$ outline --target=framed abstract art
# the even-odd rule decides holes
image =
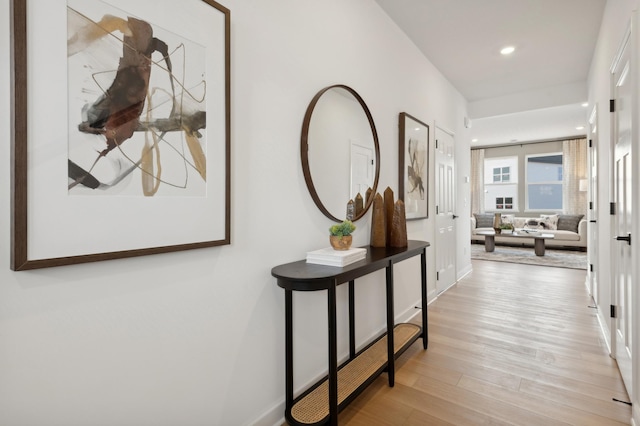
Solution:
[[[151,0],[54,0],[43,2],[12,0],[12,137],[12,253],[11,266],[13,270],[41,268],[230,244],[230,11],[213,0],[191,0],[161,3]]]
[[[399,198],[405,203],[406,220],[423,219],[428,217],[428,170],[429,158],[428,154],[429,140],[429,126],[417,119],[402,111],[399,116]]]

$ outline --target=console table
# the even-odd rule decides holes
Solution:
[[[423,348],[427,350],[428,340],[427,316],[426,253],[429,242],[409,240],[407,247],[401,248],[387,247],[379,248],[367,246],[367,258],[343,267],[334,267],[308,263],[302,260],[274,267],[271,272],[277,279],[277,285],[285,290],[285,327],[286,401],[285,418],[290,424],[297,425],[326,424],[337,425],[338,413],[347,405],[379,375],[386,370],[388,374],[389,386],[394,387],[395,359],[419,338],[423,338]],[[293,291],[316,291],[327,290],[328,322],[328,375],[294,399],[293,358]],[[355,279],[384,268],[386,271],[386,298],[387,332],[363,349],[356,353],[355,330]],[[417,255],[421,255],[421,291],[422,327],[407,322],[395,325],[393,295],[393,265]],[[349,282],[349,359],[338,367],[337,358],[336,287]]]

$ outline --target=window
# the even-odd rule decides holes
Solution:
[[[496,198],[496,204],[495,202],[496,209],[500,210],[505,209],[509,210],[513,209],[513,197],[500,197]]]
[[[493,183],[508,182],[510,181],[510,167],[499,167],[493,169]]]
[[[484,195],[485,210],[490,211],[494,211],[517,210],[518,182],[518,157],[485,158],[484,166],[485,174],[484,179],[485,183],[484,188]]]
[[[563,159],[561,153],[550,153],[552,154],[534,155],[530,155],[526,157],[526,184],[527,210],[552,210],[557,211],[563,209]]]

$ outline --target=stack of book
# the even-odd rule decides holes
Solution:
[[[340,251],[336,250],[331,247],[327,247],[319,250],[312,251],[307,253],[306,262],[316,264],[332,266],[343,267],[363,259],[366,257],[367,252],[367,248],[351,248],[347,250]]]

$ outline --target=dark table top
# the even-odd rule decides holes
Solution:
[[[431,244],[428,242],[409,239],[407,247],[382,247],[362,246],[367,249],[367,256],[361,260],[343,267],[330,266],[308,263],[305,259],[277,266],[271,270],[271,274],[278,279],[278,285],[285,289],[301,291],[310,291],[321,290],[350,281],[380,269],[422,253]]]

